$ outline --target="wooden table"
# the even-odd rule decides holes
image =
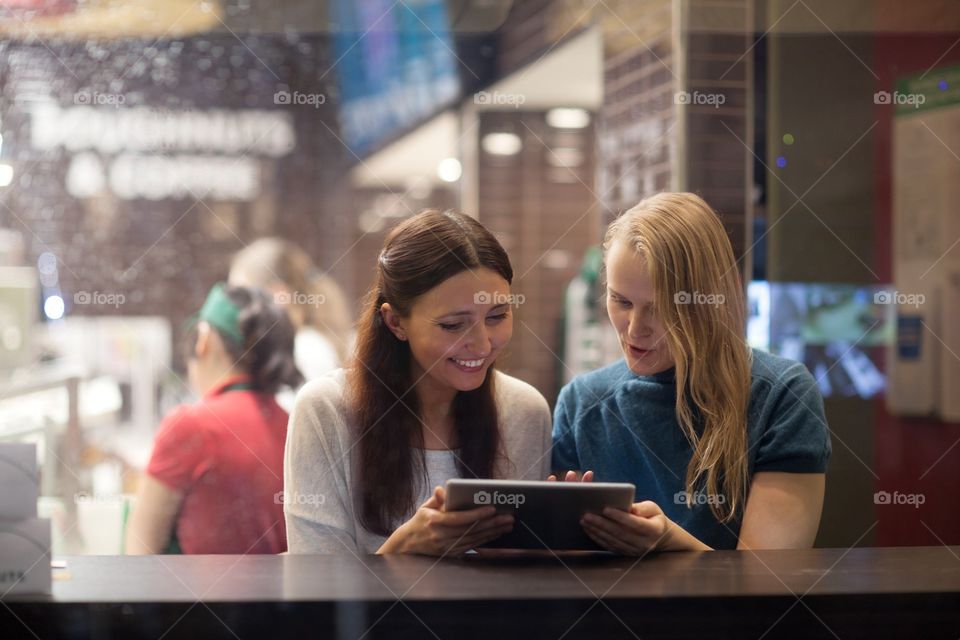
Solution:
[[[231,556],[67,557],[67,570],[55,570],[53,596],[6,596],[0,607],[0,638],[141,638],[466,638],[635,638],[795,637],[810,638],[960,638],[960,547],[826,549],[796,551],[669,553],[638,560],[613,556],[477,557],[439,560],[425,557]]]

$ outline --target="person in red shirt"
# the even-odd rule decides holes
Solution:
[[[178,406],[165,417],[157,433],[150,462],[142,479],[126,538],[126,551],[131,554],[171,553],[206,554],[282,553],[287,549],[283,508],[283,458],[288,416],[273,397],[282,386],[297,387],[303,380],[293,361],[294,331],[285,313],[261,290],[218,284],[210,291],[189,337],[188,373],[192,388],[203,397],[194,404]]]

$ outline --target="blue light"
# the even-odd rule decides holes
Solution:
[[[779,168],[783,168],[786,167],[787,163],[787,159],[783,156],[778,156],[776,160],[776,164]]]

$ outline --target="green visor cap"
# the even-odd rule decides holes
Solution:
[[[224,283],[218,283],[213,286],[200,310],[193,318],[194,322],[199,321],[205,321],[224,335],[242,345],[244,341],[239,324],[239,309],[226,293],[226,287]]]

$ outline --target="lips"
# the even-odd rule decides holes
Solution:
[[[641,357],[645,356],[654,351],[653,349],[644,349],[628,344],[627,346],[632,354],[636,356]]]
[[[463,360],[455,358],[450,358],[449,360],[460,369],[467,372],[475,372],[481,370],[486,361],[486,358],[476,359],[465,359]]]

